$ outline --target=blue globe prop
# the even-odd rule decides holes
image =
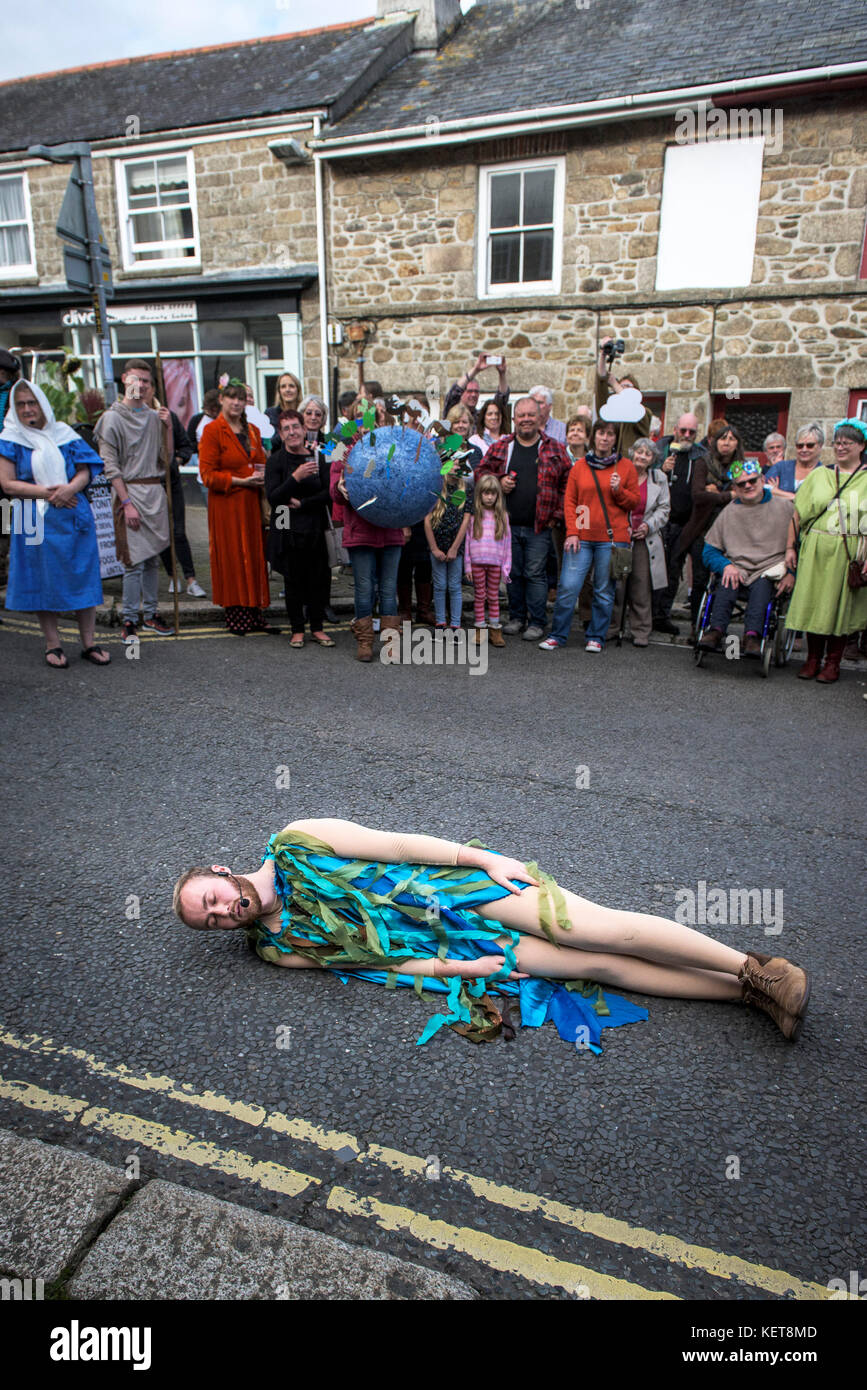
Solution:
[[[396,426],[377,429],[359,439],[346,457],[344,472],[346,488],[351,504],[360,515],[375,525],[383,527],[413,526],[430,512],[442,490],[442,462],[432,442],[413,430]]]

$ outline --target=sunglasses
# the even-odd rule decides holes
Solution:
[[[733,487],[737,489],[742,489],[758,483],[761,481],[758,475],[748,475],[740,481],[733,483]]]
[[[680,434],[685,435],[696,435],[698,430],[694,429],[688,429],[680,428],[679,430]]]

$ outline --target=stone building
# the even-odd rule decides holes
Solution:
[[[46,350],[62,344],[92,355],[86,305],[65,290],[54,226],[68,169],[27,159],[29,144],[86,138],[93,143],[99,209],[115,267],[115,358],[154,352],[188,362],[198,393],[223,369],[254,380],[263,406],[281,369],[294,370],[311,390],[356,384],[360,365],[392,390],[442,394],[480,349],[507,355],[513,391],[550,384],[559,417],[591,398],[597,345],[608,332],[626,340],[625,361],[667,426],[685,408],[742,422],[754,450],[771,427],[792,435],[799,424],[867,409],[867,256],[864,249],[867,208],[867,12],[861,0],[828,0],[819,13],[808,0],[673,3],[669,0],[487,0],[462,15],[458,0],[379,0],[377,20],[252,43],[112,64],[0,85],[0,128],[9,133],[0,156],[0,345]]]
[[[92,146],[97,209],[113,265],[115,293],[109,303],[114,369],[132,355],[181,363],[180,382],[194,408],[224,370],[253,384],[260,406],[271,403],[279,372],[291,369],[309,389],[321,389],[316,172],[305,145],[324,123],[338,118],[411,48],[412,22],[405,19],[350,24],[269,40],[110,63],[0,84],[0,340],[0,344],[40,355],[66,347],[84,360],[85,377],[96,383],[98,354],[89,302],[65,287],[61,243],[55,230],[70,166],[27,158],[29,146],[86,139]]]

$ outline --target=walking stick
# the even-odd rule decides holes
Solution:
[[[175,639],[179,638],[179,588],[175,547],[173,512],[172,485],[171,467],[173,458],[173,445],[166,450],[165,467],[170,543],[171,574],[172,578]],[[167,405],[164,374],[160,354],[156,354],[156,362],[158,397],[162,404]]]

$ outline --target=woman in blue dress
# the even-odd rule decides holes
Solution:
[[[103,468],[101,458],[67,425],[57,422],[48,400],[39,387],[22,379],[12,387],[9,406],[0,439],[0,479],[6,496],[12,499],[9,579],[5,605],[8,610],[36,612],[45,640],[45,663],[61,670],[69,665],[58,635],[58,614],[74,611],[78,622],[83,658],[97,665],[107,665],[111,659],[107,649],[94,645],[95,606],[102,603],[102,588],[94,517],[83,490]]]
[[[340,973],[446,992],[451,1012],[432,1017],[419,1040],[424,1043],[444,1021],[477,1042],[500,1032],[502,1017],[489,992],[520,993],[522,1021],[536,1026],[550,1016],[562,1035],[598,1051],[599,1028],[647,1017],[646,1012],[599,988],[612,985],[661,996],[750,1003],[768,1013],[789,1040],[797,1038],[810,993],[807,974],[784,959],[738,951],[674,921],[647,914],[607,909],[564,890],[534,864],[504,857],[474,842],[463,845],[424,835],[384,833],[339,819],[297,820],[271,838],[260,870],[239,876],[222,864],[189,869],[174,886],[173,910],[187,926],[202,930],[243,929],[260,958],[279,966],[328,968]]]

